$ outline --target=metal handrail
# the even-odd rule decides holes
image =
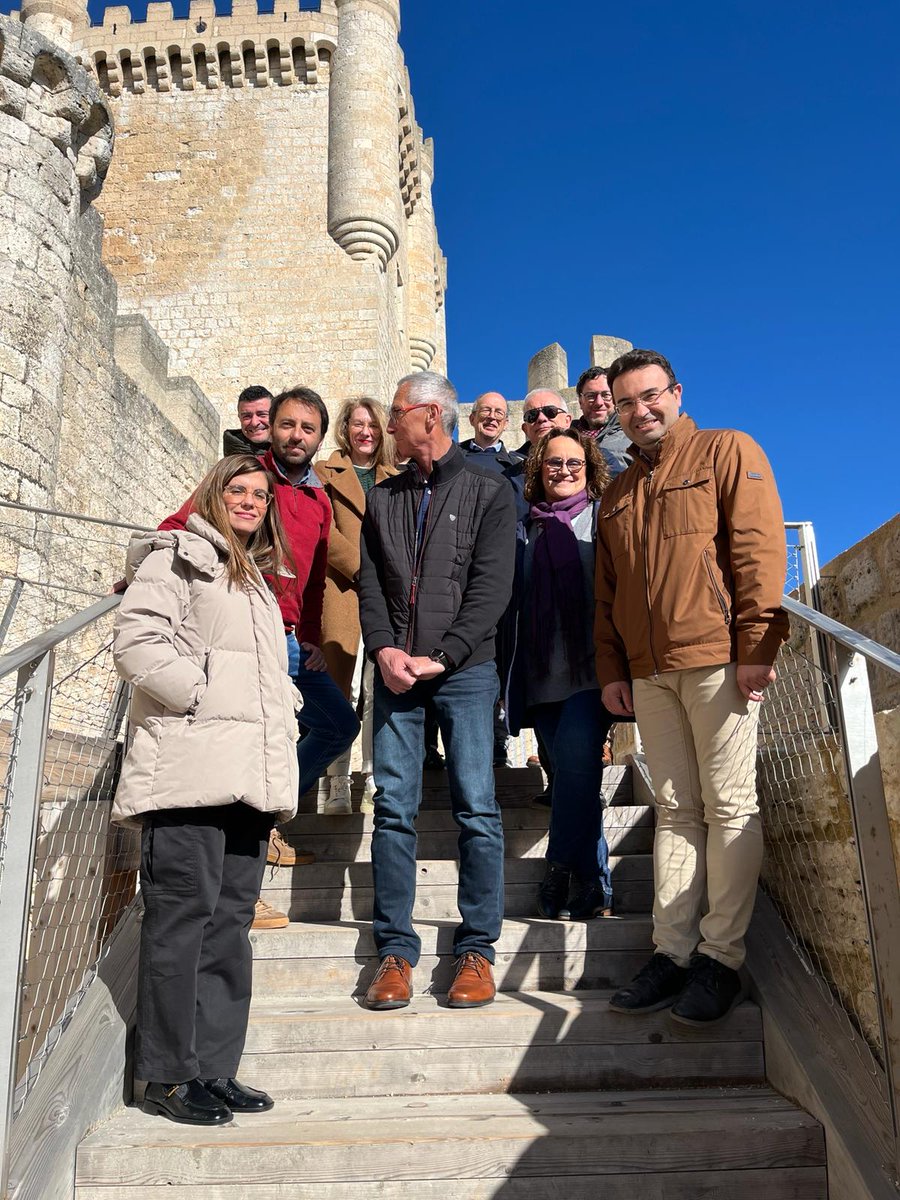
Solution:
[[[790,597],[785,594],[781,603],[787,611],[801,618],[821,633],[831,637],[849,650],[862,655],[868,660],[900,676],[900,655],[860,633]]]
[[[121,594],[112,594],[103,598],[94,604],[66,619],[12,651],[0,657],[0,679],[41,657],[70,637],[95,621],[117,606],[121,600]]]

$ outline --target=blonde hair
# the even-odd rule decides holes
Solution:
[[[202,480],[193,497],[193,510],[221,534],[230,549],[225,571],[229,582],[238,588],[256,580],[260,573],[273,576],[278,585],[278,576],[286,572],[295,573],[295,565],[282,525],[275,498],[275,479],[258,457],[250,454],[228,456],[219,461]],[[262,522],[244,545],[232,529],[223,496],[224,490],[235,478],[251,473],[262,473],[266,478],[271,497]]]
[[[352,450],[349,434],[349,423],[356,408],[365,408],[378,428],[380,439],[374,455],[374,466],[392,466],[394,462],[394,451],[393,440],[387,437],[387,419],[383,406],[373,399],[363,396],[344,401],[338,414],[335,430],[335,436],[339,449],[350,458]]]

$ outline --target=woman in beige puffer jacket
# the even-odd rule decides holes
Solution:
[[[248,934],[264,868],[272,821],[287,821],[297,809],[296,693],[288,676],[285,637],[279,607],[262,575],[289,575],[289,557],[274,502],[274,483],[256,458],[242,454],[220,461],[199,486],[186,530],[134,536],[127,556],[127,588],[115,622],[114,657],[119,674],[135,687],[130,718],[134,739],[125,761],[113,809],[114,820],[142,828],[141,887],[145,907],[139,972],[135,1076],[148,1082],[143,1109],[186,1124],[223,1124],[236,1112],[248,1113],[273,1107],[268,1095],[241,1086],[235,1078],[246,1032],[251,989],[252,955]]]

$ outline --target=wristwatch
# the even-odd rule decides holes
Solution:
[[[454,664],[446,653],[437,648],[430,652],[429,659],[443,666],[446,672],[453,671]]]

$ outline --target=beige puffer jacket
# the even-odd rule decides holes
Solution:
[[[295,690],[287,674],[286,644],[279,607],[264,582],[240,591],[227,586],[224,564],[228,544],[210,525],[192,513],[187,530],[134,535],[129,546],[126,573],[129,585],[117,613],[113,656],[119,674],[135,686],[130,717],[134,739],[124,763],[111,817],[120,824],[139,825],[141,814],[155,810],[215,806],[241,801],[284,822],[296,812],[299,780],[296,747]]]

